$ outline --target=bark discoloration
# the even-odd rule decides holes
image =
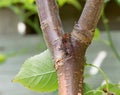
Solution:
[[[62,42],[63,44],[62,49],[66,56],[67,58],[69,55],[69,58],[72,54],[72,47],[71,38],[71,34],[67,33],[65,34],[64,34],[62,38]]]

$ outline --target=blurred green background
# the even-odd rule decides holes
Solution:
[[[35,2],[35,0],[1,0],[0,4],[0,8],[7,8],[11,10],[20,17],[18,18],[21,19],[26,25],[27,26],[28,34],[34,34],[35,32],[41,35],[41,31],[39,27],[39,22],[38,17],[37,10]],[[63,21],[63,26],[66,26],[65,22],[64,24],[64,19],[70,19],[71,22],[72,20],[72,24],[70,25],[74,24],[73,22],[77,21],[77,19],[78,19],[84,5],[86,0],[57,0],[58,3],[60,8],[60,14]],[[105,3],[107,3],[107,5],[105,9],[105,12],[109,19],[113,19],[117,17],[120,13],[119,7],[120,5],[120,0],[105,0]],[[71,29],[67,29],[66,31],[71,31],[72,27]],[[103,29],[100,23],[99,27]],[[117,29],[115,28],[113,27],[113,29]]]

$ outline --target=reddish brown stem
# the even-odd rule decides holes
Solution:
[[[85,58],[84,60],[86,50],[89,45],[91,42],[94,34],[94,30],[96,26],[99,19],[102,8],[103,2],[105,0],[87,0],[85,7],[80,18],[78,22],[74,27],[73,31],[70,35],[69,33],[65,34],[64,33],[61,23],[58,11],[58,8],[56,3],[55,0],[36,0],[36,1],[38,8],[38,12],[41,24],[42,32],[43,30],[44,37],[52,55],[55,65],[56,70],[58,75],[59,85],[59,94],[62,95],[83,95],[83,78],[84,68]]]
[[[93,37],[95,28],[97,24],[100,17],[102,8],[104,3],[104,0],[87,0],[84,8],[80,18],[79,17],[78,23],[74,26],[73,35],[77,38],[83,42],[88,43],[88,45],[91,41]]]
[[[46,44],[48,44],[48,46],[52,53],[53,55],[55,52],[55,50],[54,50],[56,46],[56,44],[59,45],[61,44],[61,40],[60,39],[61,37],[64,33],[61,22],[59,15],[59,12],[58,7],[56,2],[55,1],[57,0],[36,0],[36,3],[38,7],[38,11],[41,27],[41,28],[43,32],[44,37],[46,41]]]

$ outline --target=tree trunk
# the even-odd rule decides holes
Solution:
[[[37,5],[38,9],[39,18],[40,20],[41,26],[46,43],[51,53],[52,57],[54,61],[56,72],[57,70],[59,85],[59,95],[83,95],[83,83],[84,69],[85,57],[85,53],[87,48],[90,44],[94,35],[94,31],[100,16],[104,0],[87,0],[83,11],[79,20],[78,19],[78,23],[76,23],[72,32],[70,33],[64,33],[59,15],[59,12],[58,7],[56,3],[56,0],[36,0]]]

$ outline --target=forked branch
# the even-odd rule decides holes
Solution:
[[[44,35],[44,37],[52,55],[54,62],[56,71],[57,71],[59,83],[59,94],[62,95],[83,95],[83,82],[84,68],[85,58],[84,60],[86,50],[90,43],[91,43],[94,33],[95,28],[100,17],[101,12],[104,1],[105,0],[87,0],[84,9],[80,18],[77,24],[75,24],[74,28],[72,33],[70,33],[64,34],[63,27],[62,29],[61,21],[59,15],[58,6],[57,8],[56,0],[36,0],[36,1],[38,8],[38,12],[42,30]]]

